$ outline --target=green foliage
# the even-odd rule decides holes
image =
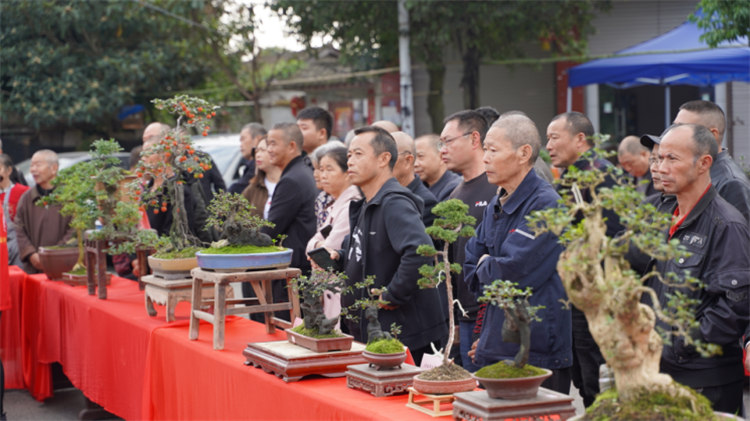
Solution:
[[[264,227],[273,227],[274,224],[252,213],[253,206],[247,200],[244,196],[236,193],[222,192],[216,194],[208,207],[209,217],[205,223],[222,231],[222,237],[228,240],[229,244],[236,245],[243,245],[266,246],[271,243],[270,237],[265,244],[260,244],[260,230]],[[248,242],[254,239],[259,241],[254,242]]]
[[[483,367],[476,372],[474,376],[481,378],[510,378],[533,377],[545,374],[546,371],[537,367],[529,365],[528,364],[522,367],[517,367],[508,361],[499,361],[497,363]]]
[[[200,250],[204,254],[245,254],[268,253],[284,251],[284,249],[277,246],[265,246],[265,247],[250,245],[244,245],[240,246],[226,246],[215,248],[211,247]]]
[[[299,325],[291,329],[295,332],[304,336],[320,339],[335,338],[344,336],[340,332],[332,331],[325,333],[321,333],[316,329],[312,328],[308,328],[304,325]]]
[[[141,102],[157,93],[187,88],[202,80],[206,72],[205,61],[198,59],[200,53],[189,41],[192,30],[181,21],[145,7],[141,2],[121,1],[50,0],[43,3],[27,0],[7,0],[0,3],[0,62],[2,66],[2,117],[19,116],[24,122],[37,128],[64,124],[105,125],[121,106]],[[177,15],[203,8],[203,1],[156,0],[148,1]]]
[[[514,311],[517,307],[521,306],[526,307],[530,320],[542,322],[536,313],[540,310],[545,308],[545,306],[529,306],[528,299],[532,294],[532,288],[528,287],[522,290],[517,288],[518,283],[509,281],[495,280],[492,284],[484,286],[483,294],[478,300],[479,302],[488,303],[496,306],[504,310]]]
[[[381,340],[375,341],[368,343],[365,349],[370,352],[374,353],[383,354],[388,354],[399,353],[404,352],[405,348],[403,344],[397,339],[383,339]]]
[[[338,318],[332,319],[326,319],[323,309],[323,296],[327,290],[336,293],[344,293],[349,290],[346,284],[347,277],[343,274],[336,273],[332,271],[327,271],[316,269],[312,273],[310,277],[305,276],[301,276],[292,280],[292,287],[302,299],[301,308],[303,312],[304,323],[301,328],[319,335],[326,335],[331,333],[334,329]]]
[[[595,401],[586,411],[586,420],[599,421],[661,420],[666,421],[690,421],[717,420],[710,403],[706,397],[687,387],[679,385],[684,395],[676,397],[672,394],[663,391],[644,388],[635,399],[629,401],[628,405],[623,405],[616,388],[611,388],[598,395]]]
[[[375,275],[367,275],[363,281],[354,283],[351,288],[347,287],[343,292],[350,293],[354,293],[359,292],[359,297],[350,306],[341,308],[341,313],[346,319],[354,321],[359,320],[360,312],[372,307],[377,308],[382,305],[388,305],[389,302],[382,300],[381,296],[388,290],[384,287],[379,289],[370,288],[375,284]],[[400,334],[400,328],[394,324],[391,328],[397,328]]]
[[[710,47],[714,48],[724,41],[735,41],[742,37],[746,37],[750,36],[750,9],[746,2],[733,0],[700,0],[696,7],[696,11],[702,9],[702,16],[692,15],[689,17],[689,21],[696,22],[699,28],[707,30],[701,37],[701,40],[706,42]]]

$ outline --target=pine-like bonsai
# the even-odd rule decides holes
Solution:
[[[674,403],[663,403],[656,410],[663,414],[672,411],[673,418],[658,419],[685,419],[689,416],[705,419],[713,417],[708,400],[673,381],[671,377],[659,372],[663,340],[655,328],[656,318],[667,321],[678,335],[704,355],[715,352],[718,347],[695,341],[688,333],[699,325],[691,310],[696,303],[677,292],[670,299],[669,308],[661,308],[653,290],[646,285],[647,278],[661,277],[655,270],[641,277],[631,268],[626,256],[631,245],[658,260],[677,259],[688,255],[677,241],[666,241],[663,233],[670,225],[669,217],[643,201],[644,197],[625,181],[611,188],[596,189],[607,174],[603,171],[580,171],[571,166],[560,183],[570,190],[562,195],[563,206],[533,213],[529,220],[537,235],[549,230],[557,235],[564,249],[556,266],[571,303],[584,312],[591,332],[608,364],[614,372],[616,392],[605,392],[609,399],[599,399],[619,406],[622,414],[626,408],[638,408],[637,419],[647,419],[649,406],[636,403],[643,399],[666,399]],[[617,238],[607,237],[603,210],[614,210],[625,229]],[[664,281],[676,286],[692,288],[699,286],[699,281],[690,277],[682,279],[671,273]],[[591,194],[591,202],[583,202],[581,193],[584,189]],[[651,298],[654,307],[641,303],[644,295]],[[611,169],[610,174],[618,179],[621,172]]]
[[[470,378],[471,374],[463,368],[456,365],[449,358],[454,339],[455,326],[454,315],[454,305],[458,303],[454,298],[451,273],[460,273],[462,269],[460,264],[449,262],[448,251],[450,244],[456,241],[459,236],[470,237],[475,235],[474,225],[477,219],[468,214],[468,206],[458,199],[451,199],[436,205],[432,211],[437,217],[434,221],[432,226],[426,228],[426,233],[433,238],[442,241],[443,249],[439,251],[431,244],[420,245],[417,249],[418,254],[434,258],[434,265],[423,265],[419,270],[421,277],[418,282],[421,288],[436,288],[440,283],[445,282],[447,297],[447,304],[449,327],[449,337],[443,353],[443,361],[442,365],[419,375],[419,377],[427,380],[431,378],[431,373],[440,372],[455,372],[456,378]]]
[[[394,323],[390,326],[390,331],[383,331],[378,317],[378,313],[381,305],[386,305],[389,303],[381,299],[387,288],[371,288],[375,283],[375,276],[369,275],[364,280],[353,285],[353,290],[360,291],[366,291],[367,295],[356,300],[352,305],[341,310],[347,319],[355,321],[359,319],[361,313],[367,321],[367,343],[366,350],[370,352],[382,354],[400,353],[405,351],[405,347],[401,341],[396,338],[401,332],[401,327]]]
[[[273,223],[263,219],[252,213],[252,206],[245,197],[236,193],[222,192],[215,195],[208,208],[209,217],[206,221],[207,225],[215,228],[220,231],[222,240],[214,243],[211,248],[205,249],[201,252],[209,254],[252,253],[281,251],[280,247],[274,246],[271,238],[266,234],[259,231],[266,226],[273,226]]]

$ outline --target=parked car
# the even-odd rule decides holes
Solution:
[[[87,161],[91,159],[90,153],[85,151],[77,151],[75,152],[64,152],[58,153],[59,170],[61,170],[72,166],[77,163]],[[35,182],[30,172],[31,159],[27,159],[16,165],[17,170],[24,175],[27,183],[30,187],[35,186]],[[114,155],[120,160],[121,167],[127,169],[129,168],[129,164],[130,154],[126,152],[119,152]]]
[[[241,177],[239,171],[242,160],[242,156],[240,150],[239,133],[235,134],[223,134],[213,135],[205,137],[201,136],[193,136],[193,142],[196,148],[208,153],[213,159],[216,165],[221,173],[227,188]]]

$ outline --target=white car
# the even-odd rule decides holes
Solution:
[[[240,148],[239,133],[235,134],[223,134],[211,135],[206,137],[198,136],[193,136],[193,142],[196,148],[208,153],[212,158],[221,173],[227,188],[240,178],[240,174],[239,169],[242,162],[242,156],[240,152]]]

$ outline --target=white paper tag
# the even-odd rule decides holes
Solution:
[[[298,326],[302,324],[304,322],[302,318],[296,317],[292,325],[293,328]]]
[[[441,354],[427,354],[427,353],[423,355],[422,360],[420,366],[421,368],[426,370],[442,365],[443,359]]]

